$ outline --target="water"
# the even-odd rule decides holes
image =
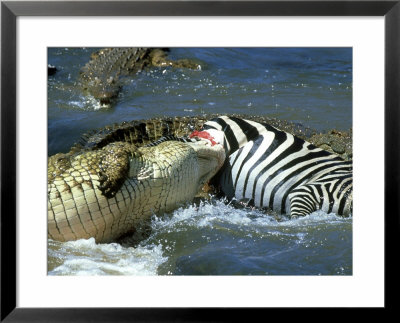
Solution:
[[[347,48],[172,48],[169,57],[194,59],[202,65],[201,70],[193,70],[156,68],[145,71],[126,81],[114,107],[105,109],[83,94],[76,85],[80,69],[88,60],[93,48],[49,48],[48,59],[50,64],[57,66],[58,72],[48,80],[48,155],[66,151],[87,130],[126,120],[145,119],[160,116],[191,116],[207,113],[243,113],[269,116],[296,122],[320,131],[331,129],[346,130],[352,126],[352,51]],[[352,275],[352,220],[317,212],[301,219],[291,220],[284,218],[279,221],[272,216],[255,210],[237,209],[217,199],[199,204],[190,204],[175,211],[152,220],[150,232],[140,239],[133,237],[122,242],[110,244],[96,244],[93,239],[62,243],[49,240],[48,275]]]

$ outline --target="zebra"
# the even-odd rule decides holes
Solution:
[[[201,132],[194,132],[191,137],[199,136],[212,138],[214,144],[219,143],[223,145],[226,151],[227,159],[224,165],[214,179],[219,188],[228,199],[235,199],[243,204],[271,211],[294,218],[307,215],[317,210],[335,214],[346,217],[352,215],[352,161],[346,161],[336,155],[316,147],[310,143],[270,125],[234,117],[222,116],[206,122]]]

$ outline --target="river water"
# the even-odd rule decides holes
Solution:
[[[234,113],[269,116],[300,123],[305,126],[321,131],[332,129],[347,130],[352,126],[352,48],[172,48],[169,53],[171,59],[190,58],[202,65],[200,70],[190,70],[166,68],[152,68],[127,79],[114,107],[106,109],[81,92],[77,83],[80,68],[88,61],[93,48],[48,48],[48,62],[58,68],[57,73],[48,79],[48,155],[66,151],[86,131],[116,122],[167,116],[190,116],[213,113]],[[303,218],[292,220],[285,218],[279,220],[258,210],[238,209],[223,200],[213,199],[186,205],[171,213],[153,218],[149,229],[117,243],[98,244],[92,239],[64,243],[48,240],[48,275],[352,275],[352,218],[342,218],[319,211]]]

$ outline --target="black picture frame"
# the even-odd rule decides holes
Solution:
[[[56,308],[16,308],[16,240],[16,133],[16,20],[18,16],[384,16],[385,20],[385,181],[385,310],[395,309],[395,296],[390,291],[398,286],[398,271],[394,263],[398,257],[397,240],[400,225],[399,216],[399,161],[400,151],[399,143],[400,73],[400,0],[392,1],[319,1],[121,1],[103,1],[99,2],[85,1],[60,2],[56,1],[5,1],[1,3],[1,322],[84,322],[88,321],[109,322],[146,321],[150,322],[185,321],[236,321],[239,317],[237,311],[254,311],[245,315],[266,315],[259,309],[238,309],[216,308],[212,309],[174,308]]]

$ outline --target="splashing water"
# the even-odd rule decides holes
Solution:
[[[151,219],[151,234],[136,247],[129,246],[129,238],[122,243],[96,244],[94,238],[62,243],[49,240],[49,275],[56,275],[236,275],[240,274],[267,275],[302,275],[306,274],[319,275],[347,275],[352,273],[352,218],[345,219],[319,211],[305,217],[291,220],[285,218],[280,220],[257,210],[236,209],[220,199],[181,207],[173,213]]]
[[[82,239],[75,241],[62,243],[49,240],[49,264],[53,259],[55,264],[60,261],[62,263],[49,272],[49,275],[156,275],[158,265],[167,260],[162,255],[162,249],[161,245],[152,245],[140,248],[124,247],[117,243],[103,244],[96,244],[94,238]]]

